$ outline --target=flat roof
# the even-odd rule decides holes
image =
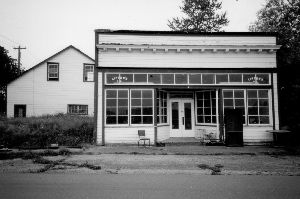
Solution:
[[[141,34],[148,35],[173,35],[192,36],[271,36],[275,37],[277,36],[277,32],[194,32],[174,31],[164,31],[136,30],[121,30],[101,29],[95,29],[96,34],[97,33],[104,34],[122,34],[139,35],[143,35]]]

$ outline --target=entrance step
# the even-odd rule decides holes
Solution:
[[[171,138],[164,140],[160,141],[160,143],[162,143],[166,145],[166,146],[179,145],[204,145],[203,141],[202,140],[191,137],[171,137]]]

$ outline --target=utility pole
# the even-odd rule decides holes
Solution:
[[[20,72],[21,60],[20,62],[21,58],[21,51],[22,49],[26,49],[26,47],[22,47],[19,45],[20,46],[13,48],[18,50],[18,64],[19,74]]]

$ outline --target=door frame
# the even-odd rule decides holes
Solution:
[[[169,105],[170,109],[169,113],[170,117],[170,137],[195,137],[195,116],[194,103],[194,99],[180,98],[173,98],[169,100]],[[185,127],[182,121],[182,118],[184,118],[184,103],[187,103],[185,102],[191,103],[191,122],[192,126],[191,130],[186,130],[184,129]],[[179,129],[172,129],[172,103],[174,102],[178,102],[179,118]]]

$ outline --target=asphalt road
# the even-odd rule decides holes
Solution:
[[[87,174],[77,173],[75,174],[0,174],[0,199],[6,199],[15,198],[30,199],[40,198],[47,199],[59,198],[78,199],[90,198],[101,199],[114,199],[119,198],[126,199],[161,198],[165,199],[202,198],[231,198],[229,199],[238,198],[246,199],[253,198],[273,198],[291,198],[300,199],[300,177],[294,176],[245,176],[239,175],[221,176],[172,174],[174,175],[142,174]]]

